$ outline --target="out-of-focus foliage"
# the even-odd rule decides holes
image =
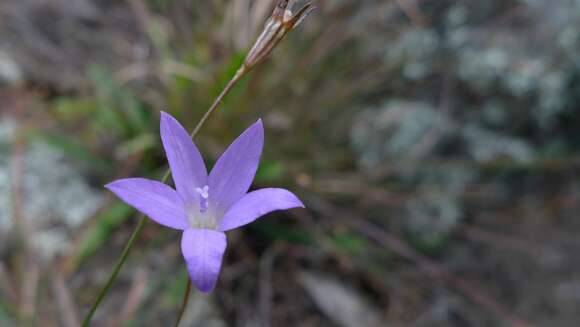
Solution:
[[[421,326],[457,325],[495,326],[509,318],[473,300],[481,294],[455,292],[437,283],[445,279],[413,251],[429,256],[503,306],[539,325],[566,325],[577,320],[577,283],[578,267],[566,265],[576,257],[578,224],[574,223],[580,188],[578,181],[580,74],[580,2],[576,0],[536,1],[532,0],[476,1],[442,0],[319,0],[318,11],[276,49],[270,59],[239,83],[195,140],[211,164],[228,143],[251,122],[262,116],[266,127],[266,147],[256,181],[260,186],[285,185],[302,196],[309,210],[269,217],[242,232],[230,233],[231,246],[215,301],[195,297],[190,311],[221,315],[220,320],[246,325],[269,321],[273,325],[326,325],[332,321],[330,304],[319,299],[329,291],[353,296],[352,303],[372,310],[374,320]],[[79,171],[96,190],[111,179],[128,176],[160,177],[166,163],[158,136],[159,110],[168,111],[191,129],[234,73],[270,11],[271,0],[191,1],[148,0],[115,1],[5,0],[0,5],[0,85],[40,91],[43,105],[28,109],[25,121],[34,126],[32,136],[55,150],[34,164],[62,176],[60,168],[75,177],[62,185],[74,184]],[[93,217],[76,230],[77,240],[63,258],[84,309],[129,233],[133,212],[107,198]],[[136,325],[143,321],[166,323],[180,301],[180,260],[173,236],[148,225],[131,264],[149,272],[149,280],[131,317]],[[108,313],[127,309],[126,289],[139,290],[134,268],[128,267],[118,291],[102,309]],[[404,243],[407,248],[354,227],[359,222],[370,223]],[[46,200],[72,202],[64,190],[45,192]],[[9,180],[8,159],[0,155],[0,181]],[[64,154],[76,168],[54,167]],[[12,147],[0,133],[0,152],[11,153]],[[304,268],[319,279],[305,282]],[[0,304],[0,318],[11,313]],[[412,264],[396,259],[401,255]]]
[[[425,3],[424,13],[430,20],[425,26],[403,26],[389,42],[385,40],[383,49],[378,56],[393,78],[380,86],[382,92],[390,95],[387,101],[382,100],[359,113],[351,130],[351,146],[358,155],[360,167],[370,171],[385,169],[419,185],[426,184],[437,188],[408,203],[411,229],[421,228],[433,233],[454,225],[462,215],[460,195],[464,184],[485,180],[489,177],[488,170],[494,166],[521,167],[541,166],[544,160],[560,157],[564,160],[578,149],[578,136],[574,135],[578,126],[575,112],[580,91],[577,50],[580,46],[578,34],[580,18],[578,1],[557,1],[557,5],[551,2],[535,1],[479,2],[440,1]],[[510,190],[510,180],[500,175],[497,183]],[[427,223],[421,216],[429,217]]]
[[[25,217],[35,217],[33,224],[38,231],[31,235],[26,235],[37,257],[44,263],[49,262],[56,256],[66,253],[70,250],[73,231],[78,229],[81,224],[94,213],[101,200],[101,195],[87,185],[82,175],[71,164],[66,162],[65,153],[34,137],[29,144],[27,150],[21,153],[20,163],[9,160],[8,154],[14,151],[16,139],[23,137],[13,121],[5,120],[0,123],[0,238],[0,248],[7,245],[7,241],[15,236],[10,232],[14,227],[15,207],[12,203],[17,200],[22,202],[22,208],[19,214]],[[17,177],[22,183],[16,191],[14,181]],[[19,165],[18,172],[14,169],[13,165]]]

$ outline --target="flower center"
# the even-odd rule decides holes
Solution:
[[[217,221],[216,216],[214,211],[209,209],[209,187],[210,186],[206,185],[202,188],[196,188],[195,190],[199,197],[187,206],[187,216],[189,223],[193,228],[217,229]]]

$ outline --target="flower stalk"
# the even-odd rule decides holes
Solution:
[[[182,301],[182,305],[174,327],[179,327],[179,325],[185,313],[188,302],[192,284],[190,279],[188,278],[187,277],[187,282],[183,300]]]

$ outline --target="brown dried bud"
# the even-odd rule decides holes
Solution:
[[[244,69],[248,70],[265,60],[279,43],[289,32],[297,27],[315,8],[311,3],[308,3],[295,13],[290,10],[295,0],[278,0],[271,15],[266,23],[263,30],[254,45],[248,53],[244,62]]]

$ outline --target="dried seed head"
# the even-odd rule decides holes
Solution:
[[[296,0],[278,0],[270,17],[266,23],[263,30],[254,45],[248,53],[245,60],[243,69],[249,70],[266,59],[282,39],[292,30],[302,23],[304,19],[316,8],[309,2],[294,14],[291,9]]]
[[[276,6],[272,15],[272,18],[281,21],[284,26],[288,29],[291,30],[297,27],[315,8],[311,3],[308,3],[296,12],[292,12],[292,8],[296,0],[279,0]]]

